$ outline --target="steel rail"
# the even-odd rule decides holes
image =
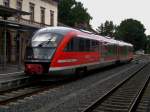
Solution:
[[[30,85],[27,87],[20,88],[16,89],[13,90],[13,89],[9,91],[6,91],[1,94],[0,93],[0,97],[3,97],[5,97],[1,99],[1,98],[0,99],[0,106],[3,105],[5,105],[11,102],[16,101],[19,99],[23,99],[23,98],[31,96],[37,94],[41,92],[47,91],[47,90],[60,87],[62,84],[62,83],[65,84],[67,84],[62,82],[61,83],[49,85],[47,86],[42,86],[44,85],[40,86],[42,85],[37,86],[36,84],[34,85]]]
[[[24,98],[30,96],[31,96],[38,93],[45,91],[49,89],[53,88],[49,86],[50,87],[44,87],[40,88],[40,87],[35,89],[35,88],[33,89],[35,90],[26,91],[28,92],[20,93],[18,96],[17,94],[13,96],[13,94],[10,98],[9,95],[8,96],[8,97],[3,99],[3,98],[1,100],[1,95],[2,97],[4,96],[5,98],[5,94],[12,94],[11,93],[11,91],[17,92],[19,90],[23,90],[23,88],[28,88],[32,86],[33,87],[35,87],[34,85],[39,85],[38,82],[40,80],[35,80],[34,82],[28,85],[16,88],[8,89],[10,90],[1,91],[0,96],[0,105],[4,105],[9,103],[13,101],[18,101],[16,100]],[[57,87],[68,83],[71,81],[72,83],[72,81],[77,79],[73,79],[72,80],[68,80],[64,82],[64,80],[60,80],[58,84],[54,84],[57,85]],[[56,86],[53,87],[54,88],[56,88]]]
[[[96,108],[97,106],[98,105],[102,102],[115,91],[119,88],[125,83],[129,80],[144,68],[149,65],[147,64],[149,63],[146,64],[133,73],[133,74],[119,83],[109,91],[99,98],[93,102],[88,106],[86,108],[81,111],[84,112],[90,112]]]
[[[132,103],[128,111],[129,112],[135,112],[136,108],[140,101],[142,97],[142,95],[143,95],[145,90],[148,85],[150,79],[150,75],[145,82],[145,84],[144,85],[138,93],[136,97]]]

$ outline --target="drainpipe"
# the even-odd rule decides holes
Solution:
[[[19,56],[19,65],[18,69],[21,69],[21,62],[22,56],[22,52],[21,45],[22,47],[21,42],[21,37],[20,33],[22,32],[18,31],[19,35],[18,34],[19,38],[18,36],[19,40],[19,54],[18,52]]]
[[[7,62],[6,63],[7,59],[7,53],[6,55],[7,50],[6,52],[7,47],[7,43],[6,30],[7,30],[6,27],[6,22],[4,22],[4,64],[3,69],[6,70],[6,66]],[[7,17],[4,17],[4,20],[7,20]]]

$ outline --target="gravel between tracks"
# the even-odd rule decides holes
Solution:
[[[139,103],[138,108],[137,106],[136,112],[150,112],[150,80],[149,83],[147,87],[144,92],[143,97],[142,97],[140,102]]]
[[[107,81],[103,83],[104,82],[99,82],[95,83],[87,88],[86,88],[82,91],[80,91],[77,93],[72,94],[72,97],[68,99],[63,99],[61,103],[61,101],[57,102],[57,106],[54,107],[54,106],[51,107],[49,106],[45,108],[43,108],[38,111],[35,112],[43,112],[41,111],[46,112],[81,112],[84,107],[85,109],[85,106],[89,105],[89,102],[94,101],[98,98],[103,95],[117,84],[129,76],[129,74],[134,73],[132,72],[140,67],[138,66],[137,66],[132,69],[128,70],[129,71],[125,73],[119,73],[120,75],[115,76],[117,77],[112,77],[112,78],[107,80]],[[67,96],[66,98],[68,98]]]
[[[11,103],[5,106],[0,106],[0,112],[31,112],[35,111],[40,112],[47,112],[45,111],[53,112],[51,111],[63,112],[67,111],[69,112],[78,111],[76,110],[78,106],[88,99],[88,97],[93,97],[94,100],[94,94],[93,94],[95,89],[97,89],[97,86],[102,87],[112,88],[111,87],[111,86],[119,81],[116,81],[120,78],[123,78],[127,76],[125,73],[123,75],[119,75],[119,77],[115,74],[118,72],[122,72],[122,70],[126,71],[125,70],[130,68],[134,68],[135,69],[142,65],[141,64],[137,64],[131,63],[131,64],[120,66],[122,67],[116,67],[116,68],[97,73],[72,82],[68,84],[64,85],[63,85],[58,88],[51,89],[47,91],[31,96],[13,103]],[[112,80],[111,78],[115,79],[114,80],[113,82],[109,83],[108,84],[108,85],[102,86],[103,82],[107,80]],[[100,91],[104,93],[105,91]],[[100,88],[103,89],[105,90],[105,88]],[[129,69],[132,71],[134,70]]]

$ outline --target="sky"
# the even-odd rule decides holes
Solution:
[[[84,7],[88,9],[88,11],[93,18],[91,21],[91,24],[94,29],[98,27],[96,26],[100,26],[100,24],[105,22],[106,20],[113,21],[114,24],[118,25],[125,19],[126,19],[130,18],[135,19],[141,22],[145,27],[146,31],[145,33],[148,35],[150,35],[150,0],[77,0],[75,1],[79,1],[83,3]]]

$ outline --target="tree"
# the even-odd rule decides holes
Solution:
[[[67,25],[70,25],[71,23],[71,11],[75,4],[75,0],[60,0],[58,7],[58,11],[59,9],[58,14],[58,20],[63,23]]]
[[[99,34],[103,36],[107,36],[112,37],[115,35],[115,31],[116,27],[113,23],[112,21],[105,21],[107,22],[103,23],[96,29]]]
[[[83,25],[87,25],[91,26],[90,25],[89,23],[92,18],[89,13],[88,13],[86,8],[84,8],[82,3],[81,2],[77,2],[74,0],[60,0],[60,2],[58,6],[59,11],[58,15],[59,19],[59,21],[69,26],[76,27],[74,26]]]
[[[106,36],[105,31],[104,24],[101,24],[96,30],[100,35],[105,36]]]
[[[146,38],[144,25],[139,21],[131,19],[127,19],[121,22],[121,23],[117,28],[116,35],[118,39],[131,43],[135,46],[134,47],[135,50],[144,49]]]

